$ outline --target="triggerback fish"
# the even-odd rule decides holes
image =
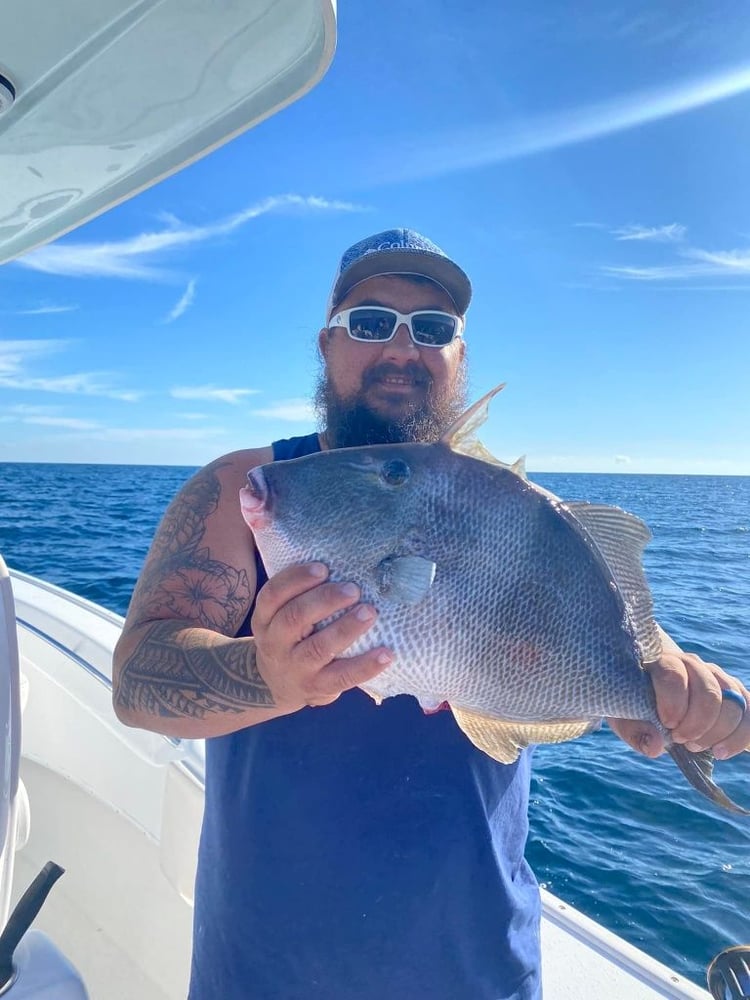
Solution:
[[[300,458],[267,464],[251,470],[241,496],[241,507],[269,575],[302,562],[319,561],[329,566],[331,581],[353,581],[361,588],[361,600],[378,608],[376,623],[343,655],[355,655],[382,644],[395,654],[392,664],[361,687],[377,701],[399,694],[414,695],[426,711],[447,703],[458,725],[473,743],[499,762],[510,763],[530,744],[563,742],[599,727],[604,717],[649,721],[662,733],[668,751],[692,785],[719,806],[745,814],[712,780],[713,756],[708,750],[696,754],[673,742],[658,716],[652,682],[644,665],[660,657],[662,644],[641,557],[651,532],[640,519],[614,506],[564,501],[526,479],[522,460],[511,467],[494,458],[474,436],[499,386],[465,412],[436,443],[401,443],[331,450]]]

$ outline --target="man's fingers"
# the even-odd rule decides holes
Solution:
[[[257,636],[263,632],[270,641],[290,648],[311,636],[316,625],[344,611],[357,602],[361,592],[355,583],[347,583],[320,583],[286,601],[275,613],[268,623],[264,624],[261,616],[256,611],[251,622],[253,633]],[[265,615],[266,607],[260,612]]]
[[[689,702],[687,710],[678,724],[672,731],[671,736],[676,743],[686,743],[696,741],[703,741],[704,735],[709,732],[717,725],[722,708],[722,690],[718,675],[719,669],[716,665],[707,663],[696,657],[686,656],[683,661],[689,677]]]
[[[280,609],[289,602],[323,583],[328,577],[328,568],[322,563],[314,562],[288,567],[276,574],[258,591],[253,619],[259,628],[266,628]]]
[[[706,663],[699,657],[692,654],[684,654],[680,657],[667,653],[657,661],[646,666],[653,682],[659,716],[662,722],[670,731],[675,742],[684,743],[699,740],[716,725],[722,708],[721,683],[726,675],[714,664]]]
[[[719,717],[715,725],[701,737],[699,742],[686,744],[689,750],[699,750],[711,748],[718,759],[725,759],[743,751],[750,746],[750,713],[742,710],[742,706],[734,699],[723,699]],[[746,705],[750,708],[750,693],[737,682],[726,683],[726,689],[735,692],[745,699]]]
[[[365,683],[378,675],[393,662],[393,654],[383,646],[372,650],[354,657],[337,659],[328,664],[317,676],[316,687],[322,697],[332,700],[344,691]]]
[[[725,759],[750,748],[750,711],[743,711],[743,699],[750,710],[750,691],[715,664],[707,662],[695,654],[665,648],[665,652],[656,661],[643,665],[652,679],[659,718],[675,743],[685,745],[690,752],[699,752],[710,748],[718,759]],[[657,756],[664,750],[664,741],[656,728],[644,722],[613,719],[608,720],[612,729],[633,748],[649,756]],[[724,697],[724,692],[731,692],[738,697]]]
[[[658,660],[645,666],[652,680],[656,697],[659,717],[665,727],[672,730],[681,722],[688,710],[690,699],[687,673],[681,658],[666,653]]]
[[[273,576],[259,592],[251,624],[255,639],[257,664],[278,705],[289,705],[295,710],[306,705],[320,705],[330,703],[344,691],[374,677],[392,662],[392,654],[381,646],[359,656],[343,658],[343,654],[371,628],[377,617],[377,610],[369,604],[360,604],[360,588],[352,582],[334,583],[327,581],[328,569],[321,564],[305,564],[288,568]]]
[[[377,616],[375,609],[369,605],[359,605],[318,631],[314,632],[296,645],[293,654],[295,660],[305,665],[308,670],[314,671],[327,665],[346,650],[371,627]]]

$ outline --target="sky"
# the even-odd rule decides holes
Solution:
[[[0,461],[126,463],[200,466],[227,452],[307,432],[316,426],[310,402],[318,367],[316,340],[338,258],[347,246],[369,234],[400,225],[415,228],[436,242],[470,274],[475,292],[466,327],[472,399],[505,382],[480,436],[497,457],[511,462],[523,454],[531,471],[750,474],[750,23],[742,0],[709,5],[689,0],[539,2],[483,0],[340,0],[336,57],[326,75],[305,97],[184,170],[57,241],[0,268]]]

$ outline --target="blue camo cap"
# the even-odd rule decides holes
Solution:
[[[354,286],[371,277],[383,275],[419,275],[430,279],[445,289],[455,304],[459,314],[463,316],[467,311],[472,295],[471,283],[465,272],[439,247],[421,234],[407,228],[400,228],[385,231],[365,238],[346,250],[341,259],[328,303],[328,317]]]

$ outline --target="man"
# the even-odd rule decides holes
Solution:
[[[388,699],[379,707],[356,687],[388,666],[391,651],[380,647],[350,659],[341,654],[372,625],[377,609],[360,602],[357,584],[328,584],[326,566],[306,564],[283,571],[268,582],[240,513],[238,494],[252,466],[329,448],[401,440],[435,440],[464,406],[464,319],[472,293],[467,275],[436,246],[410,230],[395,230],[365,239],[343,254],[318,342],[324,367],[317,395],[325,422],[322,433],[228,455],[203,469],[184,487],[165,515],[139,580],[115,657],[115,707],[123,722],[175,736],[207,738],[206,805],[196,885],[191,1000],[308,1000],[511,1000],[532,1000],[540,996],[539,889],[524,859],[529,781],[529,754],[510,766],[498,765],[463,737],[449,711],[426,715],[411,697]],[[665,636],[665,655],[651,667],[661,718],[689,748],[720,746],[718,756],[734,755],[750,743],[745,689],[716,666],[682,652]],[[663,751],[660,735],[648,724],[616,721],[611,724],[628,743],[652,757]],[[346,612],[318,632],[313,626],[342,610]]]

